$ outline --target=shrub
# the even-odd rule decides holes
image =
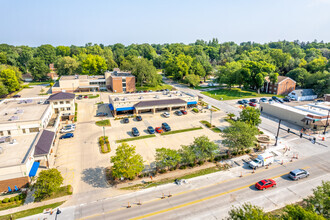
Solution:
[[[14,197],[15,201],[19,201],[20,200],[19,196],[16,196]]]
[[[2,203],[8,203],[9,202],[9,198],[6,198],[2,200]]]
[[[251,151],[251,149],[246,149],[245,152],[247,154],[249,154]]]
[[[73,191],[73,187],[70,185],[68,185],[67,188],[67,193],[70,195],[72,195]]]
[[[186,169],[187,168],[186,165],[183,165],[178,168],[180,169],[183,170],[181,169]]]
[[[168,170],[173,171],[174,169],[174,167],[172,167]]]
[[[236,152],[232,152],[232,155],[235,156],[239,153]]]
[[[199,111],[197,108],[193,108],[192,111],[196,113],[200,112]]]
[[[14,196],[13,198],[12,196],[9,200],[9,202],[14,202],[15,200]]]
[[[138,178],[143,178],[144,176],[145,175],[142,174],[138,175]]]
[[[191,163],[190,162],[189,167],[195,167],[197,165],[195,163]]]
[[[203,165],[204,163],[204,161],[198,161],[198,165]]]
[[[167,169],[162,169],[158,172],[161,174],[168,172],[165,170]]]

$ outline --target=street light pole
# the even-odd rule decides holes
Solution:
[[[330,110],[328,110],[328,114],[326,123],[323,134],[325,135],[327,127],[328,127],[328,122],[330,111]]]
[[[281,118],[279,121],[277,133],[276,137],[276,141],[274,146],[277,146],[278,139],[281,122]]]
[[[103,125],[103,130],[104,136],[103,134],[104,138],[103,136],[104,139],[104,143],[105,141],[105,127]]]

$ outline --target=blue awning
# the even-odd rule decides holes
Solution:
[[[187,102],[187,105],[193,105],[197,104],[197,101],[190,101],[192,102]]]
[[[127,111],[136,109],[133,107],[125,107],[123,108],[118,108],[116,109],[117,113],[119,111]]]
[[[113,112],[114,108],[112,104],[111,104],[109,104],[110,111],[111,109]]]
[[[34,177],[36,174],[40,164],[40,162],[34,162],[32,167],[29,173],[29,177]]]

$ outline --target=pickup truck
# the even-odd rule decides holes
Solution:
[[[257,158],[249,162],[249,166],[253,169],[257,169],[257,168],[269,165],[273,163],[274,161],[274,155],[270,153],[263,153],[265,154],[258,155]]]

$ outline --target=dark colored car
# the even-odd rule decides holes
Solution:
[[[72,138],[74,137],[74,134],[72,133],[67,133],[63,135],[59,138],[61,139],[65,139]]]
[[[274,100],[275,100],[279,99],[275,96],[272,96],[273,101]]]
[[[293,180],[298,180],[302,178],[305,178],[309,176],[309,172],[303,169],[297,169],[295,170],[294,170],[289,173],[289,177]]]
[[[258,190],[263,190],[271,187],[275,187],[276,186],[276,182],[274,180],[270,179],[266,179],[262,180],[256,183],[255,186]]]
[[[81,100],[79,99],[82,99],[82,95],[78,95],[77,98],[77,99]]]
[[[129,118],[124,118],[123,121],[123,123],[129,123]]]
[[[148,125],[147,130],[150,134],[154,134],[155,133],[155,129],[151,126],[149,126]]]
[[[184,114],[180,111],[175,111],[175,114],[179,116],[182,116]]]
[[[136,120],[138,121],[142,121],[142,117],[140,116],[136,116]]]
[[[241,101],[245,104],[248,104],[249,102],[249,101],[244,99]]]
[[[280,103],[284,103],[284,101],[280,98],[279,98],[276,100]]]
[[[95,115],[98,117],[107,116],[108,114],[104,112],[99,112]]]
[[[253,107],[256,107],[256,103],[252,102],[250,102],[249,105]]]
[[[132,131],[133,136],[139,136],[140,134],[137,128],[135,126],[134,128],[133,126]]]
[[[258,103],[258,100],[256,99],[250,99],[250,102],[257,103]]]
[[[162,128],[160,127],[156,127],[155,129],[157,133],[163,133],[164,132]]]
[[[185,110],[181,110],[182,114],[185,115],[187,114],[187,111]]]
[[[287,97],[286,97],[282,100],[286,102],[291,102],[291,100]]]
[[[13,98],[20,98],[22,96],[20,95],[14,95]]]
[[[244,100],[240,100],[239,99],[238,104],[246,104],[242,101]]]
[[[267,100],[270,102],[271,102],[275,101],[272,99]]]
[[[165,131],[171,131],[171,130],[170,126],[166,123],[162,123],[162,127],[164,130]]]

